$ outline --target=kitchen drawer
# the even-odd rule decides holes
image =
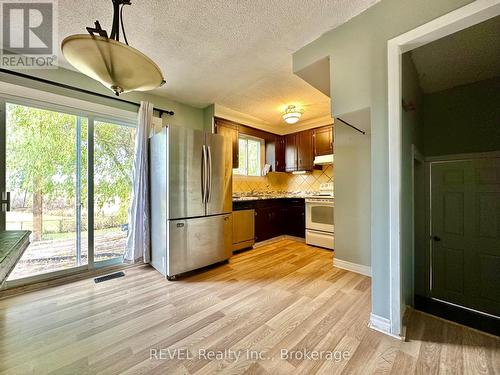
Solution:
[[[305,237],[306,235],[306,243],[315,246],[317,246],[333,250],[334,248],[334,234],[330,233],[312,230],[306,230]]]

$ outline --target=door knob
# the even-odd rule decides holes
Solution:
[[[437,236],[433,236],[432,239],[437,242],[441,241],[441,238]]]

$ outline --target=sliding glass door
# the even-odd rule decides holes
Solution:
[[[5,131],[5,176],[6,190],[10,192],[10,211],[5,213],[5,226],[7,230],[31,230],[30,245],[8,279],[23,278],[78,267],[88,263],[87,249],[81,244],[81,233],[85,228],[82,207],[86,194],[85,183],[82,176],[86,176],[86,149],[87,119],[74,115],[11,103],[6,103]]]
[[[114,122],[95,120],[94,125],[94,169],[93,173],[94,193],[94,262],[113,263],[122,260],[125,249],[128,232],[128,214],[132,192],[132,177],[134,154],[135,127],[128,126]]]
[[[31,230],[30,245],[8,278],[8,285],[40,280],[48,277],[122,262],[128,234],[128,213],[131,202],[135,131],[134,124],[112,119],[99,118],[90,113],[72,113],[36,105],[0,101],[5,108],[4,116],[0,122],[0,176],[0,190],[10,192],[10,211],[0,213],[0,230]]]

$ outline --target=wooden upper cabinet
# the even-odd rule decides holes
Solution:
[[[282,172],[291,172],[299,170],[305,171],[314,169],[314,156],[333,154],[333,126],[326,126],[281,136],[268,132],[221,118],[215,118],[215,132],[225,137],[226,141],[227,149],[232,151],[231,159],[233,168],[238,168],[239,164],[239,136],[242,134],[261,139],[265,141],[265,162],[271,165],[271,171]]]
[[[222,135],[225,139],[225,144],[228,150],[232,150],[232,168],[238,168],[239,164],[239,158],[238,160],[239,152],[239,136],[238,125],[223,119],[215,118],[215,133]]]
[[[276,171],[276,145],[277,147],[276,141],[272,140],[274,141],[265,141],[265,163],[270,165],[271,167],[271,171]]]
[[[312,170],[314,166],[313,162],[314,160],[314,155],[313,130],[308,130],[297,133],[297,157],[298,161],[297,170]]]
[[[285,154],[284,137],[276,135],[271,141],[266,140],[265,144],[266,154],[266,163],[271,165],[271,171],[276,172],[285,172]]]
[[[296,171],[298,166],[297,159],[297,134],[289,134],[284,136],[285,142],[284,141],[285,149],[285,169],[287,172],[292,171]]]
[[[275,147],[275,158],[276,156],[275,171],[278,172],[284,172],[286,171],[285,150],[285,138],[282,136],[276,136]]]
[[[277,136],[272,140],[265,140],[265,148],[266,158],[265,163],[271,165],[271,172],[284,172],[285,170],[284,142],[283,137]]]
[[[333,126],[327,126],[325,127],[318,128],[314,130],[314,155],[317,156],[333,154]]]

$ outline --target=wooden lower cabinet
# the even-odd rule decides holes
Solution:
[[[259,208],[255,210],[255,241],[257,242],[264,241],[271,238],[281,235],[282,229],[282,219],[280,206],[276,205],[272,205],[271,207],[267,207]]]
[[[305,205],[303,199],[268,199],[264,200],[237,202],[233,202],[233,211],[248,209],[255,209],[255,242],[260,242],[282,235],[288,235],[305,238]]]
[[[284,209],[284,214],[286,219],[283,222],[284,230],[284,234],[301,238],[305,238],[305,206],[302,199],[302,202],[290,202]]]

